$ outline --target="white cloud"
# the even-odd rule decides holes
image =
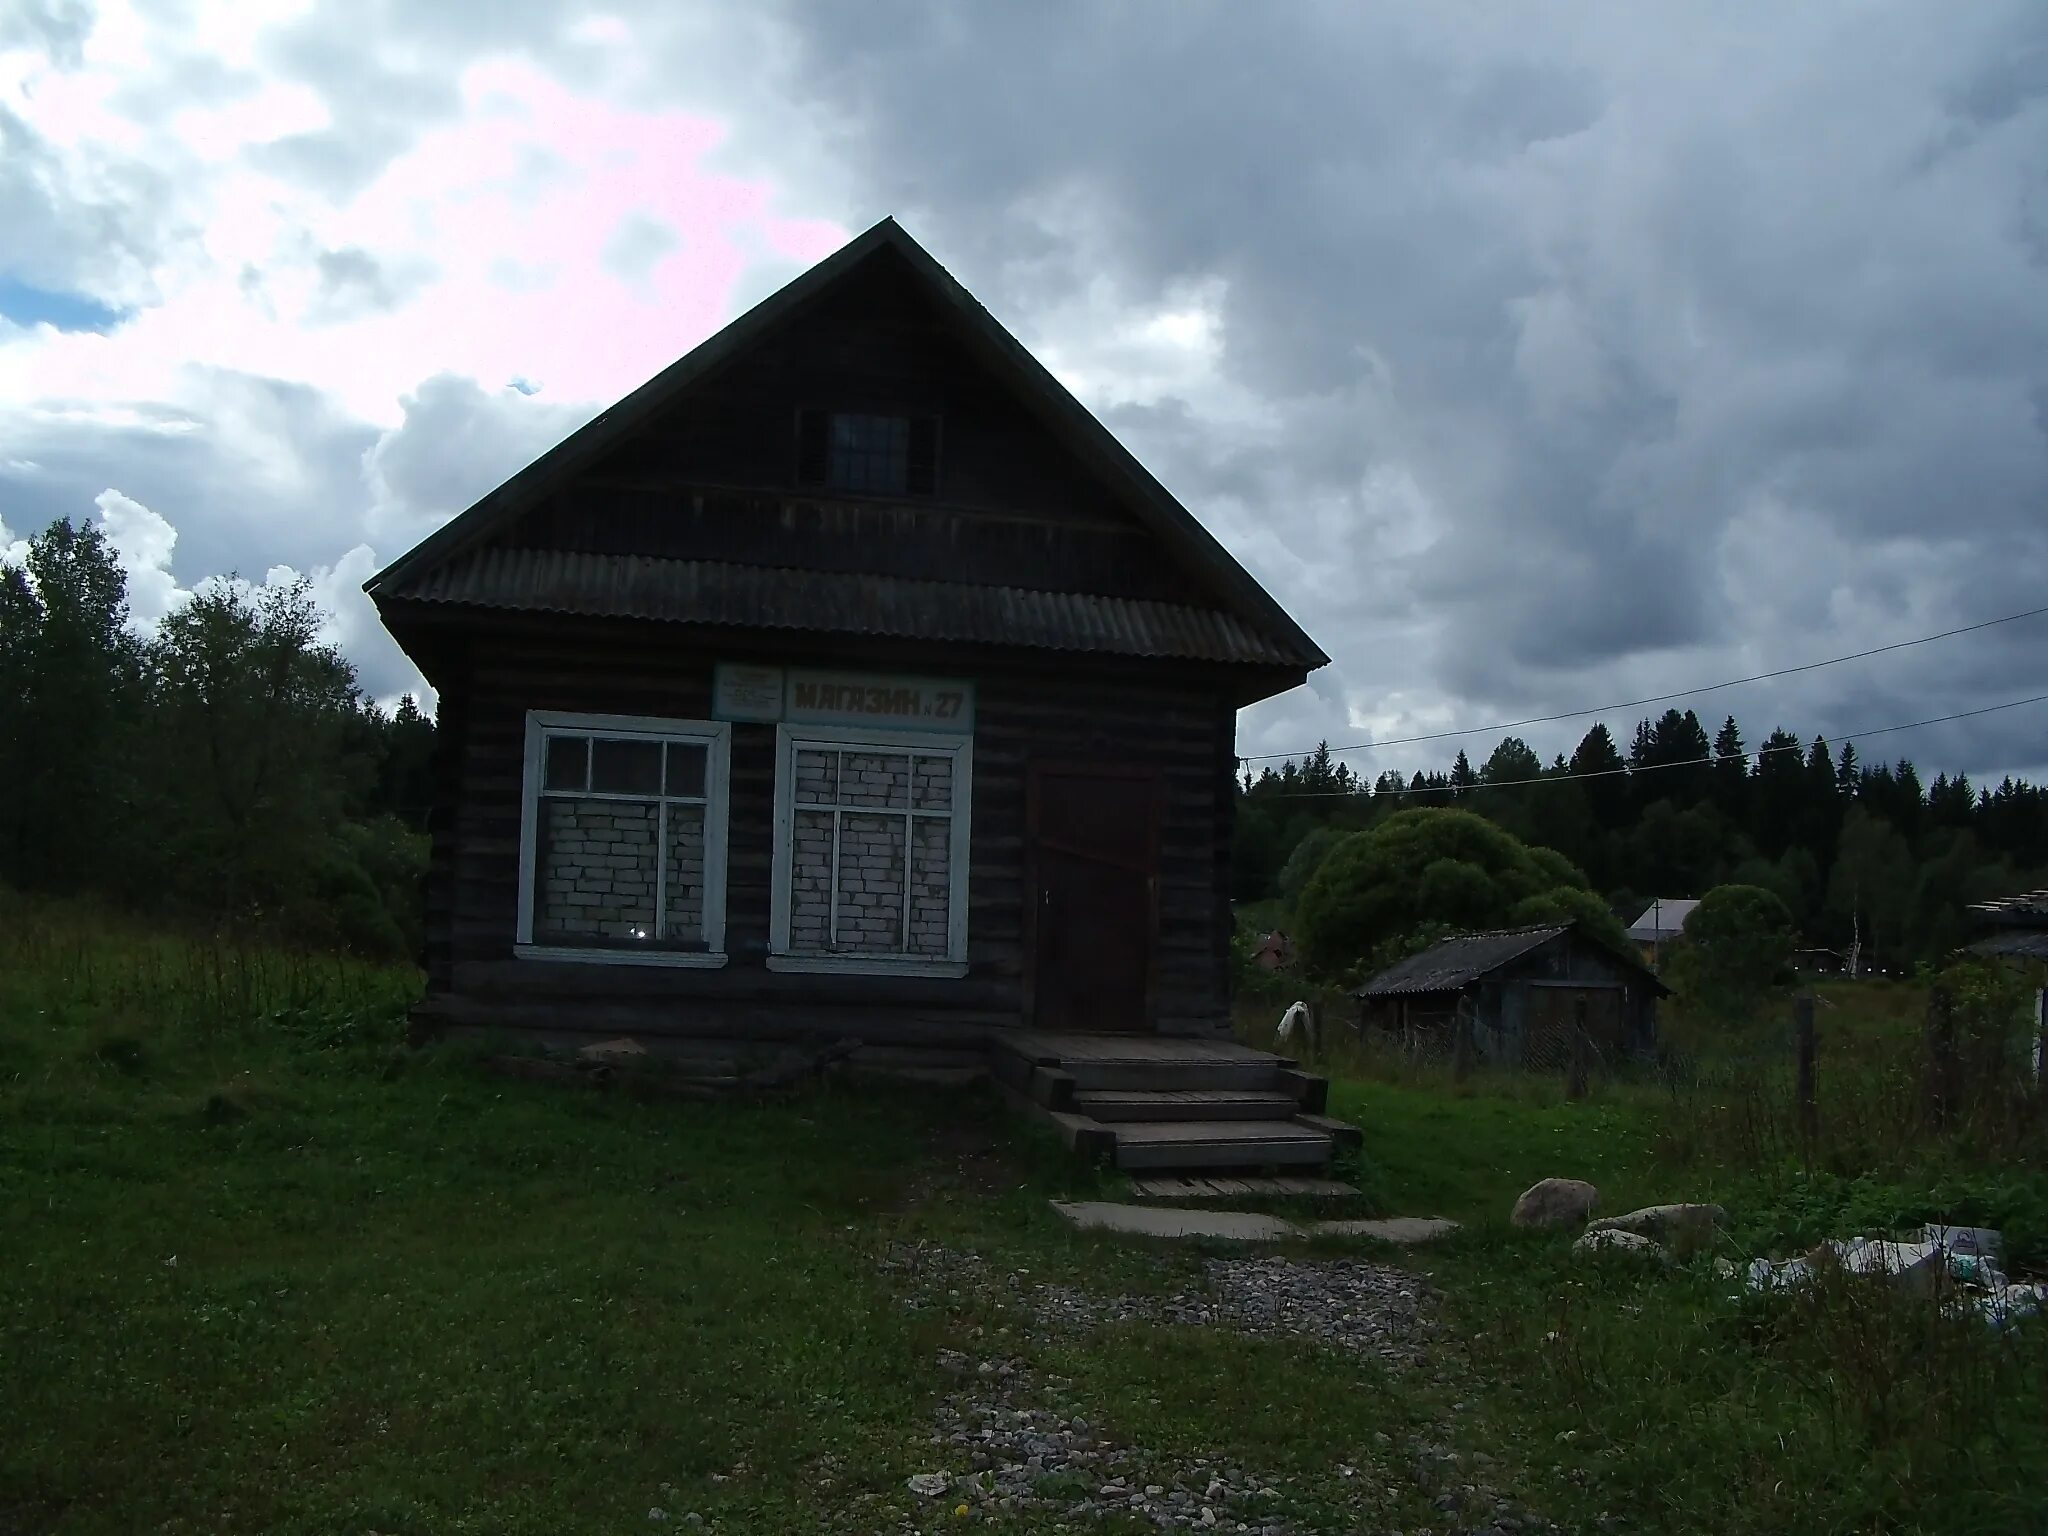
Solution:
[[[178,535],[167,519],[123,493],[110,487],[95,498],[102,530],[126,577],[132,629],[147,634],[188,596],[171,572],[171,562]]]

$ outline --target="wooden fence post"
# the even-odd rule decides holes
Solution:
[[[1582,995],[1575,1000],[1571,1063],[1566,1096],[1570,1100],[1582,1100],[1587,1095],[1590,1063],[1590,1042],[1586,1029],[1586,1002]]]
[[[1815,998],[1811,992],[1803,992],[1795,1000],[1794,1008],[1797,1051],[1797,1107],[1799,1126],[1802,1137],[1811,1143],[1818,1129],[1815,1075],[1816,1038],[1815,1033]]]
[[[1953,1001],[1945,986],[1937,984],[1930,989],[1925,1034],[1925,1107],[1929,1123],[1936,1131],[1945,1128],[1950,1116],[1955,1083],[1955,1049]]]
[[[1464,1083],[1473,1071],[1475,1051],[1473,1010],[1469,998],[1460,998],[1454,1019],[1454,1035],[1453,1082]]]
[[[2037,1089],[2048,1094],[2048,988],[2037,988],[2034,994],[2034,1007],[2037,1027],[2033,1054],[2033,1072]]]

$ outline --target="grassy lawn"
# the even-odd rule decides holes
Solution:
[[[1312,1529],[1356,1529],[1354,1489],[1369,1480],[1384,1527],[1446,1529],[1411,1474],[1417,1442],[1445,1437],[1496,1459],[1492,1480],[1569,1529],[1784,1531],[2041,1529],[2048,1388],[2041,1334],[1942,1333],[1924,1309],[1757,1306],[1705,1273],[1575,1264],[1562,1238],[1510,1236],[1500,1224],[1516,1192],[1550,1172],[1594,1177],[1609,1206],[1759,1187],[1660,1162],[1655,1102],[1613,1093],[1568,1106],[1554,1094],[1343,1081],[1332,1108],[1366,1127],[1365,1179],[1389,1209],[1474,1221],[1462,1237],[1414,1258],[1445,1292],[1441,1371],[1404,1372],[1294,1343],[1130,1322],[1082,1334],[1045,1332],[983,1295],[912,1309],[887,1258],[912,1239],[978,1253],[990,1272],[1123,1293],[1192,1283],[1203,1255],[1080,1236],[1055,1220],[1046,1197],[1107,1187],[980,1096],[838,1084],[774,1105],[693,1104],[494,1079],[453,1049],[408,1055],[394,1044],[407,977],[318,962],[258,962],[101,931],[16,927],[0,945],[0,1381],[0,1531],[649,1531],[691,1515],[729,1532],[1056,1528],[1051,1515],[976,1512],[965,1521],[904,1491],[911,1473],[962,1469],[955,1448],[932,1444],[934,1410],[957,1385],[940,1352],[1020,1358],[1112,1439],[1180,1459],[1227,1458],[1283,1485],[1280,1510]]]

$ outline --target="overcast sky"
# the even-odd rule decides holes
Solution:
[[[372,692],[389,699],[415,680],[356,589],[368,575],[575,426],[879,216],[891,212],[1101,415],[1334,656],[1308,686],[1244,714],[1246,754],[1401,737],[1628,699],[1821,658],[2048,603],[2048,5],[2013,3],[1494,6],[1139,3],[464,3],[232,4],[7,0],[0,12],[0,550],[58,516],[103,522],[127,563],[139,623],[212,574],[309,575]],[[1774,724],[1835,735],[2048,692],[2048,619],[1690,701],[1712,727],[1732,710],[1753,746]],[[1935,768],[2048,776],[2048,704],[1860,744]],[[1352,755],[1364,772],[1441,764],[1456,741]],[[1545,757],[1575,742],[1584,721],[1523,731]]]

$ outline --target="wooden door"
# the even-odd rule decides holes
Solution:
[[[1112,765],[1033,765],[1029,780],[1027,867],[1032,1021],[1037,1028],[1056,1031],[1129,1033],[1151,1031],[1150,986],[1154,946],[1159,782],[1155,771]]]

